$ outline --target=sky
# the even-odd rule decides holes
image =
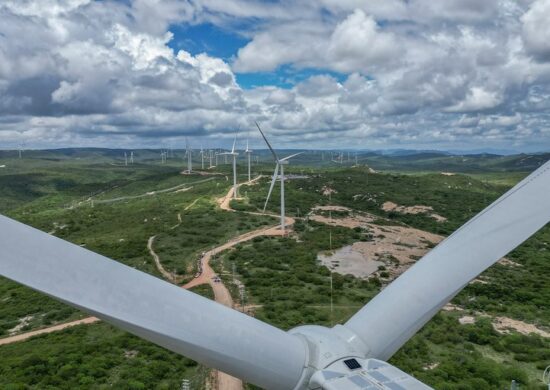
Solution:
[[[275,0],[0,0],[0,148],[105,147],[183,147],[187,136],[194,147],[229,146],[238,130],[241,144],[248,136],[253,147],[265,148],[253,123],[257,120],[277,148],[478,150],[499,149],[531,152],[550,151],[550,0],[317,0],[313,1]]]

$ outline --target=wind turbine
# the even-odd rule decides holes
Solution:
[[[428,386],[389,364],[387,360],[473,279],[535,233],[550,221],[550,162],[547,162],[438,245],[371,300],[344,324],[330,328],[312,325],[299,326],[286,332],[259,320],[152,276],[6,217],[0,215],[0,275],[56,298],[147,340],[260,387],[270,390],[343,389],[356,390],[368,388],[428,390]]]
[[[200,156],[201,154],[201,169],[204,170],[204,151],[201,143]]]
[[[133,164],[134,162],[134,153],[135,152],[131,151],[130,156],[130,164],[134,165]]]
[[[238,191],[237,182],[237,178],[236,161],[238,154],[235,150],[237,136],[235,134],[235,136],[231,152],[222,153],[220,154],[224,155],[226,159],[228,155],[232,156],[233,176],[233,199],[237,198],[237,189]]]
[[[190,174],[192,173],[192,150],[188,141],[186,137],[186,147],[187,165],[187,173]]]
[[[128,163],[127,152],[124,152],[125,167],[126,165],[127,167]]]
[[[252,151],[253,150],[249,149],[249,141],[247,137],[246,149],[244,153],[247,155],[248,169],[248,180],[250,183],[251,179],[251,157]]]
[[[285,178],[284,175],[284,165],[288,165],[290,159],[302,153],[301,152],[279,159],[277,155],[269,143],[267,139],[261,129],[258,123],[256,121],[256,125],[261,134],[270,150],[273,155],[276,162],[276,166],[269,190],[268,195],[265,202],[263,211],[265,212],[266,208],[278,174],[279,174],[281,186],[280,207],[281,217],[281,229],[284,235],[285,229],[285,208],[284,185]]]
[[[399,349],[471,280],[530,237],[550,221],[550,162],[547,162],[442,242],[376,296],[345,323],[331,328],[312,325],[300,326],[287,332],[162,280],[6,217],[0,215],[0,275],[53,297],[161,346],[268,390],[344,389],[355,390],[370,388],[390,389],[395,388],[426,390],[431,388],[386,362]]]

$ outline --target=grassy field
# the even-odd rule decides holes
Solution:
[[[200,253],[237,235],[276,222],[272,217],[245,214],[263,208],[272,168],[271,164],[254,165],[254,171],[268,175],[259,185],[242,188],[243,200],[231,202],[237,213],[221,211],[214,200],[227,192],[229,165],[220,166],[215,176],[180,175],[184,161],[174,159],[162,166],[155,151],[138,152],[139,163],[125,167],[119,151],[75,150],[43,153],[19,160],[5,152],[0,154],[0,197],[0,212],[143,271],[160,276],[147,249],[148,237],[156,236],[154,248],[166,268],[190,279]],[[550,341],[537,335],[499,334],[491,327],[490,318],[503,316],[533,324],[547,330],[550,322],[550,289],[543,276],[550,272],[550,230],[548,226],[508,256],[517,266],[496,264],[482,275],[487,284],[471,284],[454,300],[465,312],[441,312],[390,361],[438,389],[503,389],[515,378],[525,389],[543,389],[538,377],[550,360]],[[287,181],[287,214],[303,218],[315,205],[340,205],[379,216],[395,224],[405,225],[447,236],[527,174],[529,168],[541,161],[540,155],[526,160],[485,156],[451,164],[452,157],[430,156],[393,158],[363,155],[392,171],[408,162],[410,167],[419,166],[416,172],[410,169],[403,173],[370,173],[366,167],[336,166],[328,160],[319,169],[312,165],[320,156],[309,152],[289,168],[289,172],[307,174],[309,178]],[[329,326],[345,321],[380,290],[382,282],[376,278],[365,280],[333,273],[333,312],[330,308],[330,271],[317,263],[317,254],[329,249],[329,230],[333,249],[367,238],[364,231],[297,220],[295,236],[288,238],[256,238],[218,256],[212,263],[240,302],[238,288],[231,286],[233,269],[245,288],[244,305],[255,305],[254,316],[285,329],[310,322]],[[102,323],[76,328],[0,348],[0,388],[24,389],[83,388],[180,388],[182,378],[195,378],[202,386],[207,370],[192,362]],[[80,317],[85,314],[5,279],[0,279],[0,338],[28,317],[21,332]],[[440,222],[426,214],[405,214],[381,210],[385,201],[404,206],[425,205],[448,220]],[[277,184],[267,210],[278,214],[279,193]],[[466,313],[477,318],[476,324],[459,325],[458,318]],[[439,173],[462,166],[463,173],[450,176]],[[199,292],[212,298],[211,290],[202,288]],[[331,196],[322,194],[330,188]]]

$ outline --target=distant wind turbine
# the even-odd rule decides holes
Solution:
[[[256,121],[256,125],[266,143],[270,150],[273,155],[276,162],[276,166],[269,190],[268,195],[265,202],[263,211],[265,212],[266,208],[276,180],[279,173],[281,186],[280,206],[281,218],[280,216],[281,229],[284,234],[285,230],[285,207],[284,184],[285,180],[284,173],[284,165],[288,165],[290,159],[304,152],[301,152],[279,159],[277,155],[271,146],[261,129],[258,123]]]
[[[200,152],[201,158],[201,169],[204,170],[204,151],[201,143],[201,148]]]
[[[233,199],[237,198],[237,176],[236,165],[236,161],[238,154],[235,150],[237,136],[235,134],[235,136],[231,152],[221,153],[223,155],[227,158],[228,154],[232,156],[233,174]]]
[[[253,150],[249,149],[249,141],[247,137],[246,149],[244,153],[247,155],[248,169],[248,180],[250,183],[251,179],[251,157],[252,151]]]
[[[186,147],[187,165],[187,173],[190,174],[192,173],[192,149],[191,149],[188,141],[186,137]]]

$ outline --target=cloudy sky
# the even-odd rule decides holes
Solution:
[[[183,145],[185,136],[206,146],[227,145],[236,129],[250,134],[252,144],[261,145],[252,125],[258,120],[278,146],[291,147],[331,148],[506,149],[529,151],[550,150],[550,0],[313,0],[309,1],[201,0],[0,0],[0,148],[89,146],[127,147]]]

